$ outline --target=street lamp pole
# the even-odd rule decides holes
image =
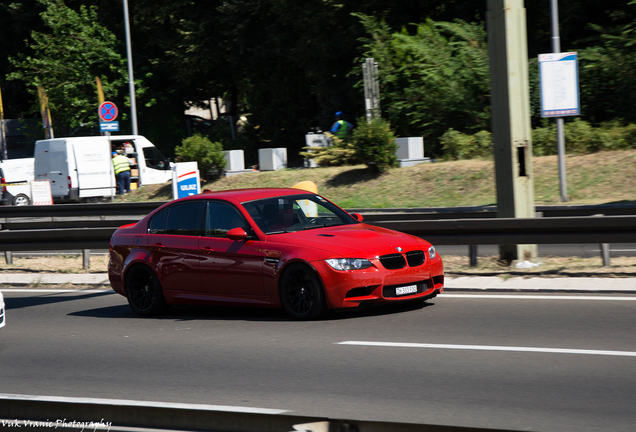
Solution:
[[[124,15],[125,23],[126,44],[127,52],[127,60],[128,70],[129,86],[130,98],[132,131],[133,135],[138,135],[135,92],[132,57],[131,41],[128,6],[127,0],[123,0]]]

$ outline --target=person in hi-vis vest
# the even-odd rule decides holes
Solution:
[[[122,195],[126,193],[130,192],[130,187],[131,171],[129,158],[116,152],[112,152],[112,158],[116,180],[118,188],[118,194]]]
[[[343,140],[349,136],[350,132],[353,128],[353,125],[345,120],[342,119],[343,115],[342,111],[335,112],[336,122],[332,125],[331,132],[335,136]]]

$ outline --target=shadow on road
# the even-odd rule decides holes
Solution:
[[[5,302],[7,310],[53,304],[57,303],[81,300],[115,294],[113,293],[115,292],[107,291],[97,293],[93,292],[89,293],[83,293],[79,289],[76,294],[70,293],[66,291],[58,293],[39,293],[35,295],[27,297],[9,297],[5,296]]]
[[[268,308],[182,305],[174,306],[164,315],[153,317],[139,317],[131,310],[127,304],[123,303],[122,305],[98,308],[75,312],[68,314],[72,316],[103,318],[130,318],[148,321],[154,320],[161,322],[165,321],[184,322],[198,320],[237,321],[270,322],[298,322],[289,317],[282,309]],[[326,315],[317,321],[331,321],[355,319],[421,310],[434,304],[429,301],[425,302],[415,301],[395,304],[370,306],[344,310],[328,311]]]

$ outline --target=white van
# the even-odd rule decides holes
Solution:
[[[34,158],[22,158],[20,159],[10,159],[0,161],[0,189],[1,203],[4,205],[31,205],[31,186],[30,182],[34,180]]]
[[[35,145],[35,180],[50,180],[53,201],[68,201],[97,202],[116,193],[116,185],[112,162],[112,152],[117,150],[129,157],[131,164],[131,188],[143,185],[163,183],[172,179],[171,164],[150,141],[140,135],[130,135],[126,136],[104,136],[59,138],[37,141]]]

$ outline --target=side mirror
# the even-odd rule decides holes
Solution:
[[[245,240],[249,237],[248,236],[246,232],[243,228],[239,227],[229,230],[226,235],[229,239],[234,240]]]
[[[354,213],[350,215],[355,218],[358,222],[362,222],[363,221],[363,217],[362,215],[357,213]]]

